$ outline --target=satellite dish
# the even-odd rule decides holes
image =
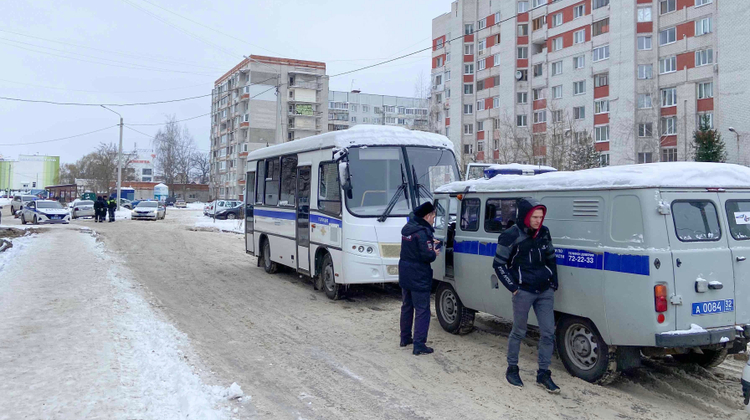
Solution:
[[[523,78],[523,74],[520,70],[516,72],[516,78],[517,80],[521,80]]]

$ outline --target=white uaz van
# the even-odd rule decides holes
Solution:
[[[434,278],[439,282],[435,296],[436,314],[443,328],[453,333],[470,332],[476,310],[512,320],[511,294],[497,282],[492,266],[499,234],[515,223],[517,199],[534,197],[548,208],[544,223],[550,229],[556,251],[560,287],[555,296],[557,350],[568,372],[590,382],[606,383],[614,379],[619,371],[640,366],[640,355],[671,355],[677,360],[710,367],[718,365],[729,354],[746,349],[750,329],[750,168],[728,164],[675,162],[611,167],[572,172],[547,173],[531,177],[509,176],[450,183],[436,190],[437,212],[434,237],[444,241],[446,249],[433,264]],[[528,322],[537,323],[532,312]]]

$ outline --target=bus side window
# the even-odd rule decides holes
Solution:
[[[280,167],[278,159],[266,159],[265,184],[265,205],[277,206],[279,199],[279,189]]]
[[[296,170],[298,161],[297,156],[286,156],[281,158],[281,183],[280,200],[279,204],[283,206],[295,206],[296,181]]]
[[[338,178],[338,164],[335,162],[328,162],[326,163],[321,163],[319,169],[318,207],[320,211],[336,215],[341,214],[341,190]]]
[[[265,161],[260,159],[257,163],[256,176],[257,188],[255,194],[255,204],[261,204],[263,203],[265,180]]]
[[[480,199],[476,198],[471,198],[462,200],[461,221],[461,231],[478,231],[479,225],[479,216],[481,205]]]
[[[512,198],[514,199],[488,199],[486,202],[484,225],[485,232],[499,233],[509,228],[515,224],[518,199]]]

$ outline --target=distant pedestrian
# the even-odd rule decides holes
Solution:
[[[105,200],[103,196],[98,196],[96,201],[94,202],[95,216],[95,222],[104,222],[106,215],[107,209],[107,205]]]
[[[529,310],[533,307],[538,321],[540,336],[538,347],[538,360],[537,383],[551,393],[559,393],[560,389],[552,380],[549,368],[554,347],[554,293],[558,287],[558,281],[555,251],[551,241],[550,230],[542,224],[547,208],[534,199],[519,199],[516,224],[499,235],[496,255],[493,262],[493,267],[499,279],[512,294],[513,314],[513,326],[508,342],[506,379],[512,386],[523,387],[519,372],[518,363],[521,342],[526,335]]]
[[[107,203],[107,208],[109,215],[109,222],[114,222],[115,220],[115,212],[117,208],[117,203],[115,199],[116,198],[111,198]]]
[[[433,237],[433,225],[435,217],[435,210],[432,202],[426,202],[415,209],[409,216],[409,220],[402,230],[402,244],[399,263],[399,284],[402,289],[402,302],[400,322],[400,346],[404,347],[414,343],[413,355],[428,354],[433,352],[432,348],[426,346],[430,320],[430,296],[433,277],[433,271],[430,265],[441,251],[436,248],[437,241]],[[412,339],[412,325],[414,330],[414,334]]]

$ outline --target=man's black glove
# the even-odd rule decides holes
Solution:
[[[750,382],[748,382],[744,380],[742,380],[742,384],[744,399],[744,404],[746,405],[750,404]]]

